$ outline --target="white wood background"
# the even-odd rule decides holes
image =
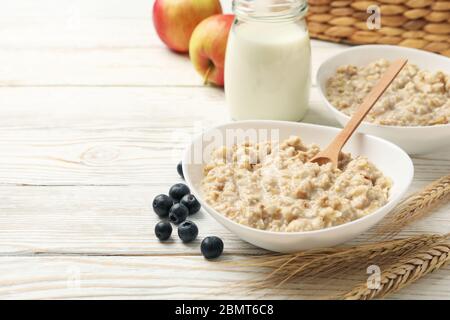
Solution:
[[[0,0],[0,298],[258,298],[258,293],[246,294],[244,290],[211,294],[258,273],[258,270],[231,269],[223,264],[206,262],[199,253],[199,241],[185,246],[174,236],[171,242],[161,245],[152,233],[157,218],[149,207],[155,194],[165,193],[173,183],[179,182],[175,167],[181,152],[192,134],[207,126],[229,120],[222,90],[204,86],[186,56],[174,54],[164,47],[155,34],[151,20],[152,0],[121,1],[117,0],[68,0],[14,1]],[[194,217],[200,228],[200,236],[219,235],[225,242],[224,261],[264,252],[238,239],[205,214],[201,213]],[[446,267],[396,294],[391,298],[450,298],[450,268]],[[411,192],[450,172],[450,149],[442,152],[414,158],[416,173]],[[401,235],[411,235],[426,232],[449,232],[450,208],[448,204],[429,218],[405,230]],[[316,88],[312,88],[311,111],[305,121],[336,126],[319,101]],[[322,60],[342,49],[342,45],[313,41],[313,70],[317,69]],[[311,297],[327,292],[312,286],[307,289],[283,290],[269,296],[273,298]],[[346,279],[341,279],[330,286],[345,288]],[[371,232],[353,241],[364,242]]]

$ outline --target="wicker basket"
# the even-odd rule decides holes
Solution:
[[[434,52],[450,57],[450,1],[432,0],[380,0],[376,1],[356,0],[308,0],[309,8],[307,19],[310,35],[314,38],[336,42],[340,42],[352,44],[389,44],[417,48]],[[369,30],[367,20],[371,14],[366,11],[370,5],[377,5],[380,10],[381,18],[381,28]]]

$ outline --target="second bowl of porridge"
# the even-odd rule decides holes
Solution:
[[[404,57],[408,58],[409,62],[374,107],[360,126],[358,131],[375,135],[394,142],[410,154],[421,154],[450,148],[450,59],[439,55],[419,50],[394,46],[382,45],[368,45],[350,48],[330,58],[322,64],[317,73],[317,83],[321,97],[326,105],[338,121],[344,126],[353,113],[393,60]]]
[[[362,134],[355,134],[348,142],[341,155],[338,167],[334,168],[331,164],[320,165],[307,162],[334,138],[340,129],[299,123],[272,121],[245,121],[226,124],[207,131],[195,139],[187,150],[183,159],[183,171],[188,184],[207,212],[242,239],[255,245],[272,251],[285,252],[336,245],[357,236],[381,220],[403,197],[413,177],[413,165],[408,155],[394,144],[378,138]]]

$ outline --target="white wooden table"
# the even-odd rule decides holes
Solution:
[[[166,193],[172,184],[180,181],[175,169],[181,153],[191,135],[205,127],[228,119],[223,90],[217,88],[205,87],[186,56],[174,54],[164,47],[155,34],[151,20],[152,0],[143,0],[126,2],[118,0],[50,0],[34,1],[2,1],[0,15],[0,298],[249,298],[259,296],[234,293],[212,296],[209,291],[229,285],[235,279],[245,279],[250,274],[205,261],[199,253],[199,241],[185,246],[177,238],[166,244],[159,243],[152,232],[157,218],[149,206],[155,194]],[[200,237],[218,234],[225,242],[224,260],[262,253],[259,249],[241,241],[203,212],[194,217],[200,228]],[[391,298],[450,298],[450,267],[429,275]],[[411,193],[429,182],[450,172],[450,149],[443,152],[414,158],[416,173]],[[449,231],[450,206],[446,206],[429,218],[405,230],[402,235]],[[311,111],[305,121],[330,125],[337,125],[318,100],[317,88],[312,88]],[[341,50],[345,46],[313,41],[313,65],[315,70],[325,58]],[[272,298],[301,297],[290,291],[281,291]],[[300,292],[303,297],[312,296],[315,290]],[[361,243],[370,233],[355,240]]]

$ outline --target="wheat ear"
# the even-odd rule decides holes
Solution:
[[[406,226],[418,220],[423,218],[431,212],[435,208],[440,205],[444,205],[450,201],[450,174],[435,181],[428,185],[422,190],[414,194],[401,203],[398,207],[394,209],[374,231],[376,236],[391,237],[395,235]]]
[[[413,256],[402,260],[385,271],[381,275],[380,285],[375,288],[368,288],[367,284],[362,284],[357,286],[352,290],[342,296],[343,299],[354,300],[366,300],[376,298],[382,298],[389,294],[393,293],[414,282],[431,272],[440,268],[450,261],[450,242],[447,237],[446,242],[439,243],[425,250],[418,252]]]

